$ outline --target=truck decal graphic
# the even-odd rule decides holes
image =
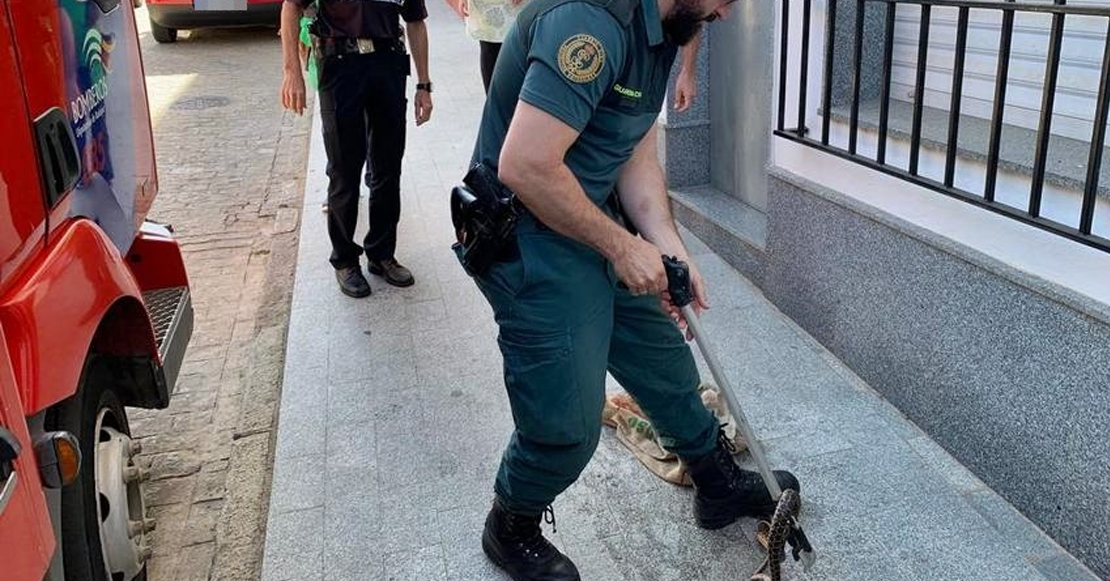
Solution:
[[[144,178],[138,175],[135,160],[136,136],[140,134],[136,129],[137,119],[132,108],[133,96],[128,86],[140,72],[137,51],[115,50],[118,44],[125,47],[134,40],[133,11],[120,8],[105,14],[96,3],[83,0],[57,0],[62,18],[68,21],[61,29],[68,91],[68,111],[81,159],[81,176],[72,194],[71,215],[93,219],[123,253],[134,239],[136,198],[142,191]]]
[[[110,38],[106,39],[97,29],[90,29],[86,34],[84,45],[84,53],[86,65],[90,71],[102,71],[102,75],[110,72],[105,54],[111,51],[112,41]]]

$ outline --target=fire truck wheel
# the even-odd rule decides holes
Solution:
[[[119,398],[111,388],[110,377],[94,362],[88,367],[85,387],[76,395],[58,406],[54,417],[57,427],[78,435],[82,453],[81,471],[77,480],[62,490],[61,523],[61,545],[66,581],[146,581],[146,562],[150,557],[149,534],[154,528],[153,520],[145,518],[145,507],[140,486],[149,473],[134,461],[140,447],[131,439],[127,417]]]
[[[178,30],[174,28],[163,27],[152,20],[150,22],[152,35],[158,43],[174,43],[177,39]]]

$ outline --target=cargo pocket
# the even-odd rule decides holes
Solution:
[[[563,332],[552,334],[532,334],[502,329],[498,341],[504,358],[506,386],[516,427],[525,438],[541,444],[559,446],[577,445],[587,441],[590,433],[586,430],[569,333]]]
[[[494,262],[485,273],[472,278],[493,309],[496,321],[500,324],[504,324],[512,318],[516,304],[516,296],[526,283],[526,266],[520,258],[507,261]],[[461,267],[462,261],[461,248],[453,247],[456,257]]]

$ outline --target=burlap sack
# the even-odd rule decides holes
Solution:
[[[650,471],[666,481],[683,486],[690,486],[691,482],[685,467],[678,457],[664,449],[646,415],[630,395],[624,392],[608,395],[603,414],[603,424],[616,429],[618,440]],[[726,403],[715,385],[703,384],[697,388],[702,401],[724,427],[725,435],[732,443],[738,452],[747,448],[735,425]]]

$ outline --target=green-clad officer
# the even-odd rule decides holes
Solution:
[[[544,539],[538,525],[545,508],[578,477],[594,452],[599,436],[608,370],[647,412],[667,447],[686,461],[696,488],[695,517],[703,528],[721,528],[740,517],[765,514],[775,507],[757,474],[739,469],[719,435],[720,427],[695,394],[700,380],[692,354],[678,326],[680,314],[665,301],[666,277],[661,257],[670,254],[691,262],[670,213],[664,177],[656,156],[655,120],[664,102],[668,76],[677,51],[707,22],[728,15],[730,0],[535,0],[523,10],[501,50],[483,116],[473,160],[494,168],[527,209],[515,232],[518,251],[475,278],[499,323],[506,384],[516,428],[503,457],[495,485],[496,499],[484,527],[483,548],[490,559],[517,580],[578,580],[575,565]],[[708,308],[704,281],[690,264],[698,309]],[[611,197],[616,196],[635,235],[619,222]],[[778,473],[783,487],[799,487],[792,474]]]

